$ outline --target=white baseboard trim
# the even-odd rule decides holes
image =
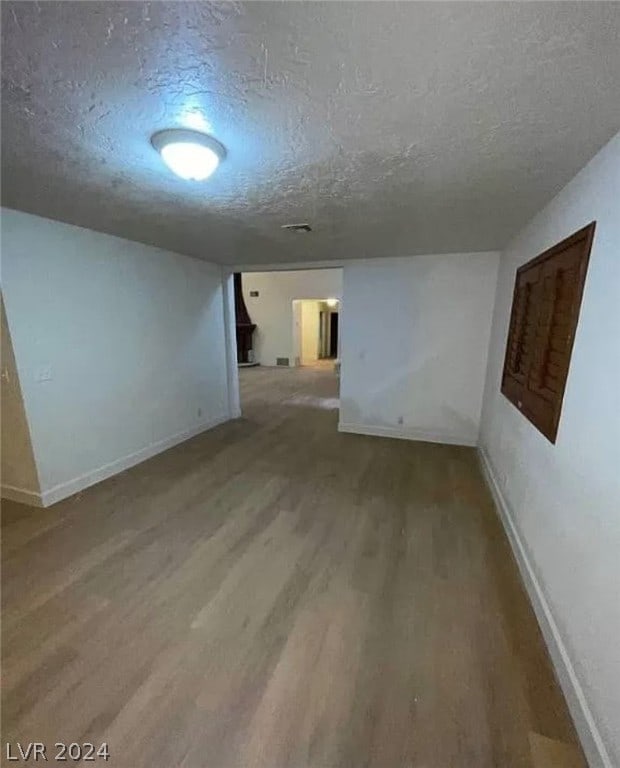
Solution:
[[[517,562],[521,575],[548,649],[561,687],[570,711],[590,768],[613,768],[612,762],[598,728],[555,620],[541,584],[538,579],[527,551],[514,520],[514,516],[498,484],[493,467],[485,451],[479,447],[478,454],[484,477],[490,490]]]
[[[363,424],[340,422],[338,426],[339,432],[407,440],[468,446],[477,446],[477,437],[449,432],[435,431],[416,429],[408,429],[386,426],[374,426]]]
[[[57,485],[41,492],[39,506],[47,507],[72,495],[138,464],[172,447],[216,426],[229,420],[228,414],[208,421],[201,422],[190,428],[152,444],[131,454],[109,463],[78,477]]]
[[[32,506],[42,507],[43,505],[41,495],[40,493],[9,485],[2,485],[0,488],[0,494],[1,498]]]

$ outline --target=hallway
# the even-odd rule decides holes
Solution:
[[[133,768],[359,768],[574,768],[585,765],[540,635],[472,449],[337,433],[337,379],[330,370],[254,368],[240,371],[243,418],[218,427],[44,511],[5,501],[3,520],[3,740],[108,743],[111,766]]]

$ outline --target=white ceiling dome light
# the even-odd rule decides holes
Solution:
[[[212,137],[196,131],[184,129],[170,129],[157,132],[151,138],[152,145],[160,154],[166,165],[178,176],[186,180],[202,181],[208,178],[215,171],[219,164],[226,157],[226,149],[222,144]]]

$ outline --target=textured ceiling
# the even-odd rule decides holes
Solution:
[[[5,205],[223,263],[271,263],[500,248],[620,127],[620,3],[350,3],[2,2],[2,198]],[[229,149],[226,161],[208,182],[190,183],[172,177],[148,142],[153,131],[174,126],[198,127],[213,133]],[[310,221],[314,232],[305,236],[280,230],[282,223]]]

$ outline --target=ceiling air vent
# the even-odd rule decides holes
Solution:
[[[311,226],[307,223],[294,223],[292,224],[287,224],[281,225],[281,229],[297,232],[308,232],[312,231]]]

